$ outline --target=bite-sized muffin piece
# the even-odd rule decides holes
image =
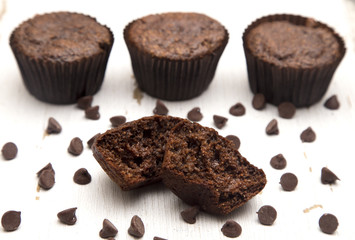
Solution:
[[[155,116],[146,117],[120,125],[119,127],[112,129],[97,137],[92,147],[94,156],[98,162],[111,179],[116,183],[124,190],[130,190],[156,182],[161,181],[161,166],[163,161],[165,150],[165,146],[171,130],[181,119],[176,117],[155,115]]]
[[[18,64],[25,85],[31,94],[41,101],[58,104],[65,104],[74,103],[81,97],[95,94],[100,88],[103,81],[107,63],[114,39],[112,33],[109,28],[98,23],[95,18],[83,14],[68,12],[55,12],[35,16],[19,25],[12,33],[10,37],[10,45]]]
[[[180,100],[189,99],[198,96],[208,87],[214,76],[217,65],[220,58],[228,41],[229,37],[227,30],[217,21],[205,15],[197,13],[171,12],[145,16],[128,24],[124,30],[124,38],[130,54],[134,74],[139,87],[148,94],[157,98],[167,100]]]
[[[335,71],[345,54],[346,50],[343,39],[330,27],[313,19],[295,15],[279,14],[262,17],[250,24],[246,29],[243,35],[243,45],[246,58],[250,88],[254,94],[263,93],[267,101],[275,105],[278,105],[283,102],[291,102],[297,107],[307,107],[319,101],[325,93],[329,85]]]
[[[196,123],[185,120],[175,126],[171,133],[166,147],[166,151],[162,168],[162,173],[163,183],[174,193],[185,202],[191,205],[198,205],[203,210],[210,213],[219,214],[227,214],[244,204],[263,189],[266,183],[266,177],[262,169],[259,169],[248,162],[236,149],[232,142],[218,134],[214,129],[202,126]]]

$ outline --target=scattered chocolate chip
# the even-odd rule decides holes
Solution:
[[[272,119],[268,124],[266,128],[266,134],[269,135],[278,135],[279,133],[278,123],[276,119]]]
[[[259,93],[255,94],[253,98],[252,103],[253,108],[257,110],[261,110],[265,108],[266,104],[266,100],[264,95],[262,93]]]
[[[115,237],[117,235],[118,231],[116,227],[107,219],[104,219],[103,222],[103,226],[99,233],[99,236],[102,238],[106,238]]]
[[[49,134],[57,134],[61,132],[62,130],[62,128],[58,121],[52,117],[51,116],[48,120],[48,123],[46,131]]]
[[[284,102],[280,104],[279,103],[278,110],[279,116],[286,119],[290,119],[294,116],[296,111],[296,107],[290,102]]]
[[[194,206],[189,208],[188,208],[181,212],[181,215],[184,221],[190,224],[192,224],[196,223],[196,217],[199,213],[199,206]]]
[[[217,115],[213,115],[213,118],[215,126],[219,129],[223,128],[225,126],[227,121],[228,121],[228,119],[222,116]]]
[[[198,107],[196,107],[194,108],[188,112],[187,117],[190,120],[196,122],[201,121],[203,117],[202,113],[200,112],[200,108]]]
[[[336,95],[334,95],[330,97],[325,101],[324,106],[328,109],[332,110],[336,110],[339,109],[340,105],[339,101],[338,100]]]
[[[258,215],[259,222],[264,225],[272,225],[276,219],[277,215],[277,211],[272,206],[268,205],[265,205],[261,207],[257,213]]]
[[[89,148],[91,148],[93,144],[96,139],[100,134],[101,133],[98,133],[96,134],[87,141],[87,144]]]
[[[153,108],[153,113],[159,115],[167,115],[168,111],[168,109],[162,101],[158,100],[156,101],[156,105],[154,109]]]
[[[92,106],[94,107],[90,107],[85,110],[85,117],[88,119],[94,120],[98,120],[100,118],[99,107],[100,106]]]
[[[126,121],[126,117],[124,116],[118,115],[120,116],[114,116],[110,118],[110,121],[113,127],[117,127],[125,123]]]
[[[312,128],[310,127],[309,127],[303,131],[300,136],[302,142],[311,142],[315,141],[316,137],[316,135]]]
[[[4,144],[1,151],[2,151],[3,158],[6,160],[10,160],[14,159],[17,155],[18,151],[18,149],[15,143],[11,142],[7,142],[9,143]]]
[[[80,138],[76,137],[72,139],[68,148],[68,152],[75,156],[76,156],[80,155],[83,151],[83,147],[82,140]]]
[[[38,185],[42,188],[46,190],[48,190],[52,188],[54,186],[55,182],[55,176],[54,171],[50,170],[42,170],[39,176]]]
[[[227,135],[226,138],[227,139],[231,141],[232,141],[235,146],[236,149],[238,150],[240,148],[240,144],[241,144],[240,140],[237,136],[233,135]]]
[[[167,240],[167,239],[155,236],[153,239],[154,240]]]
[[[225,224],[222,226],[221,230],[223,234],[227,237],[231,238],[235,238],[240,236],[242,232],[242,228],[241,227],[238,223],[233,220],[227,220]]]
[[[47,165],[37,172],[37,177],[39,177],[43,172],[47,170],[53,172],[51,173],[55,174],[55,172],[51,163],[48,163]]]
[[[281,154],[279,154],[271,158],[270,163],[270,165],[275,169],[279,169],[277,170],[284,169],[286,167],[287,163],[287,162],[283,155]]]
[[[73,225],[75,224],[77,220],[76,213],[77,208],[76,207],[74,208],[70,208],[62,211],[57,214],[57,216],[62,223],[69,225]]]
[[[240,116],[244,115],[246,111],[244,106],[240,103],[236,103],[236,104],[231,107],[230,106],[229,112],[231,115],[236,116]]]
[[[21,223],[21,212],[19,211],[12,211],[12,210],[4,213],[1,220],[1,223],[5,231],[13,231],[17,230]]]
[[[85,185],[90,183],[91,181],[91,176],[87,169],[83,168],[79,168],[75,173],[73,179],[74,182],[80,185]]]
[[[296,187],[298,183],[298,180],[296,176],[292,173],[286,173],[282,175],[280,181],[281,187],[286,191],[293,191]]]
[[[92,106],[91,105],[93,100],[93,96],[92,96],[88,95],[90,96],[85,96],[78,99],[77,102],[77,107],[84,110],[85,110]]]
[[[136,215],[132,217],[130,226],[128,230],[128,233],[132,236],[139,238],[143,237],[145,230],[144,225],[140,217]]]
[[[327,234],[331,234],[335,232],[339,224],[337,218],[332,214],[326,213],[321,216],[319,220],[319,226],[322,231],[323,232]]]
[[[335,183],[336,180],[340,180],[332,171],[325,167],[323,167],[321,171],[321,182],[324,184],[331,184]]]

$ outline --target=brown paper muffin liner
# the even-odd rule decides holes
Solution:
[[[136,81],[141,90],[152,96],[160,99],[174,101],[191,99],[198,96],[207,89],[213,78],[220,58],[228,42],[229,36],[226,29],[226,38],[220,47],[213,52],[205,55],[202,57],[185,60],[174,60],[155,57],[139,49],[128,39],[127,34],[130,24],[128,24],[124,30],[124,38],[131,57],[131,62]]]
[[[331,28],[325,24],[315,21],[317,27],[325,28],[332,33],[339,43],[339,57],[331,63],[312,68],[303,68],[280,67],[262,60],[252,54],[247,45],[247,37],[249,32],[258,25],[265,22],[280,21],[280,20],[287,21],[297,25],[306,25],[308,18],[296,15],[279,14],[262,17],[256,20],[247,27],[243,34],[243,46],[246,59],[249,82],[251,90],[254,94],[259,93],[263,93],[267,101],[275,105],[279,104],[286,101],[291,102],[297,107],[307,107],[319,101],[323,96],[327,90],[333,75],[338,66],[345,54],[346,50],[344,40]]]
[[[111,36],[111,45],[102,45],[101,47],[103,51],[88,58],[83,58],[79,60],[70,62],[58,62],[41,59],[35,59],[27,56],[17,49],[15,44],[12,44],[12,34],[10,40],[10,45],[18,64],[22,77],[24,83],[29,92],[38,99],[45,102],[56,104],[66,104],[75,103],[79,97],[95,94],[100,88],[104,79],[105,72],[108,60],[112,47],[114,39],[112,32],[109,29]]]

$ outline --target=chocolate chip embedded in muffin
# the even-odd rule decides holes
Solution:
[[[9,143],[4,144],[1,151],[2,153],[3,158],[6,160],[10,160],[14,159],[17,155],[18,151],[18,149],[15,143],[11,142],[7,142]]]
[[[5,231],[13,231],[17,230],[21,223],[21,212],[19,211],[15,211],[11,210],[4,213],[1,220],[2,227],[3,227]]]
[[[233,142],[234,145],[237,150],[240,148],[240,144],[241,144],[240,140],[237,136],[233,135],[227,135],[225,138]]]
[[[231,238],[235,238],[240,236],[242,232],[242,228],[241,227],[238,223],[233,220],[227,220],[223,226],[222,226],[221,230],[224,236]]]
[[[311,127],[309,127],[303,131],[302,132],[300,136],[302,142],[306,142],[311,143],[309,142],[314,142],[316,138],[316,134],[315,133]]]
[[[98,133],[96,134],[87,141],[87,144],[89,148],[91,148],[93,144],[96,139],[100,134],[101,133]]]

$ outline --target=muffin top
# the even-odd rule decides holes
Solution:
[[[162,58],[166,58],[174,60],[185,60],[203,56],[212,52],[225,43],[228,39],[228,32],[219,22],[205,15],[196,13],[168,13],[151,15],[135,20],[128,25],[125,30],[125,39],[139,49],[156,57]]]
[[[100,24],[93,18],[82,14],[66,12],[56,12],[40,15],[36,15],[35,17],[24,22],[17,28],[13,32],[10,38],[10,45],[16,50],[21,52],[31,58],[53,61],[58,61],[69,62],[92,56],[104,52],[103,47],[112,45],[113,41],[113,37],[111,31],[106,27]]]
[[[246,43],[248,48],[254,56],[258,57],[262,60],[281,67],[304,68],[312,68],[318,66],[332,63],[341,56],[339,50],[340,46],[338,41],[331,30],[319,25],[312,19],[307,19],[306,24],[304,25],[297,25],[287,21],[283,21],[263,22],[252,29],[246,36]]]

